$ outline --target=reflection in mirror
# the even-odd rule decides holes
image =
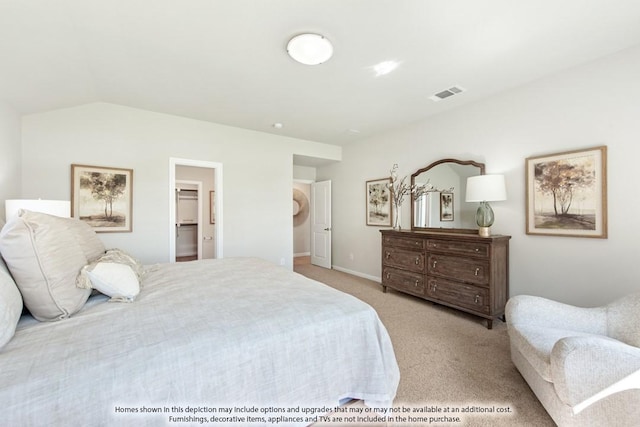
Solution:
[[[415,172],[411,177],[411,183],[418,185],[428,184],[443,191],[439,192],[430,192],[416,199],[412,195],[412,229],[439,229],[444,228],[454,230],[476,230],[475,212],[478,204],[465,202],[466,183],[468,176],[484,175],[484,164],[471,161],[464,161],[453,159],[443,159]]]

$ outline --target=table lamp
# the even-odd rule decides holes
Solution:
[[[494,221],[494,213],[488,202],[493,201],[502,201],[506,200],[506,190],[504,176],[496,174],[491,174],[487,175],[478,175],[467,178],[466,199],[467,202],[481,202],[476,213],[476,221],[479,228],[479,235],[483,237],[490,237],[490,228]]]
[[[52,200],[45,200],[13,199],[5,200],[5,219],[7,222],[18,215],[20,209],[25,209],[31,211],[44,213],[61,217],[70,217],[71,212],[70,203],[69,201]]]

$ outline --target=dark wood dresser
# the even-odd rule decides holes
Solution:
[[[504,311],[509,292],[509,236],[501,236],[481,237],[476,234],[411,231],[382,230],[382,281],[383,291],[387,292],[387,287],[479,316],[486,319],[488,329],[492,329],[493,319],[504,316]]]

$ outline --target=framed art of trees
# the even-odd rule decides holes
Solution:
[[[607,237],[606,145],[589,149],[572,151],[543,156],[526,158],[526,202],[527,234],[603,238]]]
[[[96,232],[132,232],[132,205],[133,169],[127,169],[71,164],[71,195],[72,217],[77,218],[91,225]]]
[[[391,193],[390,188],[391,182],[391,178],[383,178],[374,180],[366,181],[366,196],[367,200],[366,207],[366,224],[372,226],[391,226],[392,222],[391,199]]]

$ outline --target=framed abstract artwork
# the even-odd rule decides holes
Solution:
[[[366,225],[371,226],[392,226],[391,196],[391,192],[390,188],[391,182],[391,178],[378,179],[366,181]]]
[[[97,232],[132,232],[133,170],[118,168],[71,164],[71,197],[72,217],[77,218],[87,223]]]
[[[539,235],[607,238],[607,206],[606,145],[593,148],[564,152],[542,156],[526,158],[526,233]]]

